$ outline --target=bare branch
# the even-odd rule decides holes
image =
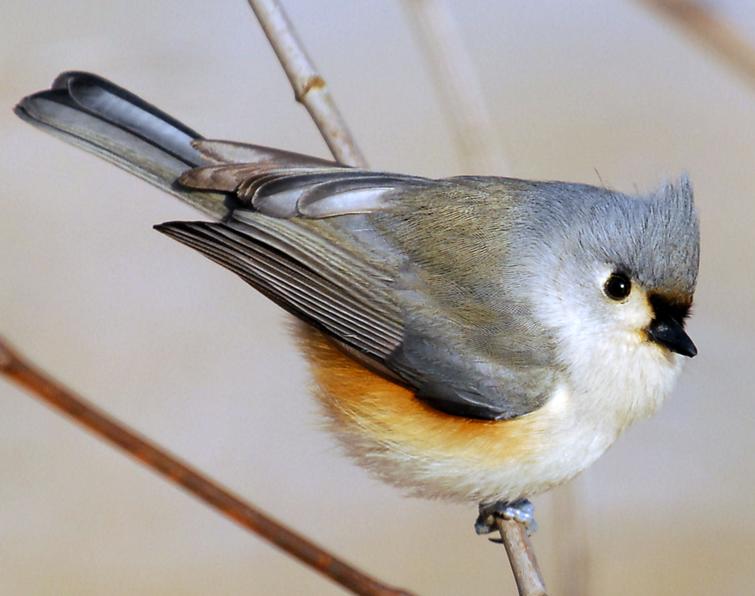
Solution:
[[[724,19],[711,7],[702,2],[691,0],[641,0],[642,3],[659,12],[689,32],[700,42],[716,53],[738,72],[746,77],[751,84],[755,84],[755,46],[744,38],[739,31]]]
[[[386,586],[269,517],[196,470],[185,464],[158,446],[62,386],[48,375],[28,362],[0,338],[0,373],[35,395],[49,405],[70,417],[94,433],[122,450],[149,468],[204,502],[212,508],[243,527],[253,532],[337,583],[357,594],[388,596],[408,596],[407,592]]]
[[[355,142],[329,92],[325,81],[309,58],[284,10],[276,0],[248,0],[280,62],[294,90],[296,100],[305,106],[321,133],[335,159],[342,164],[358,167],[366,167],[367,163]]]
[[[403,3],[431,71],[433,80],[445,110],[447,119],[454,133],[465,173],[505,175],[507,168],[506,163],[473,61],[467,50],[449,7],[445,0],[407,0]]]
[[[507,520],[500,518],[496,518],[496,523],[500,532],[501,538],[506,550],[520,596],[547,596],[545,585],[539,568],[531,542],[524,525],[514,520]]]

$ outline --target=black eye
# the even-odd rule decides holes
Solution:
[[[631,281],[625,274],[616,272],[610,275],[604,285],[604,291],[607,296],[613,300],[619,301],[624,299],[631,293]]]

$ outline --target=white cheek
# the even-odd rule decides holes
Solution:
[[[634,288],[627,300],[619,304],[608,304],[607,309],[615,322],[615,330],[618,334],[623,331],[626,335],[625,341],[634,345],[638,343],[646,341],[644,329],[646,329],[653,319],[653,312],[647,300],[646,293],[640,288]]]
[[[596,308],[601,311],[594,313],[593,318],[603,321],[612,327],[614,331],[622,329],[631,333],[639,333],[639,337],[642,337],[641,330],[645,329],[654,316],[647,298],[646,290],[633,281],[631,292],[625,300],[618,302],[611,299],[603,293],[602,288],[612,271],[611,267],[605,265],[596,268],[593,274],[593,282],[595,289]]]
[[[554,330],[559,340],[559,356],[568,373],[574,408],[580,411],[581,415],[595,420],[607,434],[617,434],[633,421],[651,415],[670,391],[680,367],[680,358],[648,340],[645,330],[652,320],[653,313],[643,288],[635,284],[629,297],[622,303],[613,301],[602,293],[602,286],[611,269],[598,268],[590,286],[578,288],[572,293],[542,297],[538,307],[538,314],[546,325]]]

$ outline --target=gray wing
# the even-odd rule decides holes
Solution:
[[[300,246],[290,245],[290,238],[271,234],[267,226],[255,225],[255,218],[237,211],[234,220],[221,223],[199,222],[171,222],[156,226],[156,229],[197,250],[232,271],[285,309],[371,358],[384,362],[401,343],[403,327],[400,314],[394,306],[370,293],[370,289],[357,278],[357,274],[350,278],[327,261],[308,253]],[[364,267],[363,272],[367,273],[370,267]]]
[[[422,255],[411,254],[413,245],[427,243],[428,228],[439,231],[433,201],[456,194],[479,194],[480,190],[461,181],[436,181],[415,177],[356,170],[325,162],[315,162],[294,154],[269,155],[263,163],[228,163],[231,148],[239,162],[252,156],[241,147],[214,141],[198,141],[197,147],[209,160],[211,151],[217,156],[217,165],[190,170],[179,179],[183,186],[232,193],[239,206],[222,222],[169,222],[156,229],[195,249],[230,270],[297,317],[325,332],[369,365],[405,385],[433,407],[452,414],[483,419],[501,419],[523,415],[540,406],[549,395],[554,379],[540,342],[536,347],[521,333],[513,339],[522,345],[499,352],[500,344],[488,337],[490,328],[454,308],[453,296],[444,295],[432,278],[432,262],[422,267]],[[505,313],[486,311],[485,316],[505,328]],[[456,219],[447,206],[437,202],[442,218]],[[417,232],[413,241],[403,237],[409,227]]]

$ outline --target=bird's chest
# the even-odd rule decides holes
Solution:
[[[596,461],[632,422],[653,415],[669,391],[679,368],[675,358],[668,361],[660,354],[662,361],[650,350],[640,352],[639,357],[629,358],[625,355],[606,353],[590,361],[584,361],[585,371],[579,373],[576,380],[565,378],[542,409],[532,415],[533,423],[532,431],[533,447],[527,460],[527,475],[531,480],[524,493],[538,493],[576,475]]]
[[[608,342],[600,349],[584,347],[577,345],[573,347],[569,364],[569,383],[574,414],[588,423],[605,432],[618,434],[633,422],[653,415],[670,392],[681,367],[682,358],[640,338],[622,336]]]

